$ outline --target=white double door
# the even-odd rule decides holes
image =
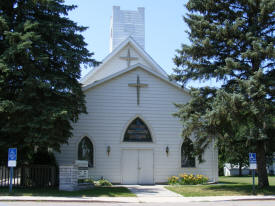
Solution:
[[[152,184],[154,183],[153,172],[153,151],[149,149],[126,149],[122,150],[122,184]]]

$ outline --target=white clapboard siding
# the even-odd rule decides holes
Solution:
[[[70,139],[68,145],[63,145],[61,149],[63,153],[55,155],[59,164],[71,164],[77,157],[77,147],[78,143],[83,136],[87,136],[91,139],[94,146],[94,160],[95,166],[89,170],[89,175],[97,177],[104,177],[115,183],[121,183],[121,171],[122,165],[121,161],[122,149],[129,148],[149,148],[153,149],[154,157],[154,183],[166,182],[169,176],[185,173],[203,174],[208,176],[213,181],[217,181],[217,150],[211,145],[204,155],[205,162],[201,164],[197,162],[195,168],[181,168],[181,145],[183,141],[181,137],[182,126],[178,119],[172,115],[177,110],[173,103],[186,103],[190,97],[183,90],[168,83],[140,68],[137,68],[130,71],[110,80],[91,88],[84,93],[86,94],[87,110],[88,114],[81,114],[78,122],[74,125],[74,137]],[[151,132],[153,143],[123,143],[123,136],[128,124],[136,117],[140,117],[147,125]],[[139,75],[141,83],[147,83],[148,87],[140,89],[140,106],[137,105],[137,95],[135,87],[129,87],[128,83],[136,83],[137,75]],[[111,147],[110,156],[107,155],[107,146]],[[169,153],[167,157],[165,149],[169,146]]]

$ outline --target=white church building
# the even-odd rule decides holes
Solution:
[[[69,144],[62,145],[61,152],[56,154],[56,158],[59,165],[71,164],[76,160],[89,160],[89,177],[104,177],[113,183],[124,184],[153,184],[167,182],[168,177],[185,173],[202,174],[208,176],[211,181],[217,181],[218,175],[218,159],[217,150],[213,144],[209,146],[204,155],[205,162],[199,163],[197,159],[186,154],[186,147],[181,136],[182,125],[178,119],[171,114],[178,111],[173,103],[187,103],[190,99],[188,92],[178,84],[169,80],[167,73],[155,62],[145,50],[144,8],[139,8],[135,11],[120,10],[119,6],[114,6],[111,21],[110,52],[98,67],[92,69],[81,81],[86,98],[87,114],[80,115],[79,121],[73,125],[73,138],[69,139]]]

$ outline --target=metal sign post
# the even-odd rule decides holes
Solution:
[[[15,148],[9,148],[8,151],[8,167],[10,167],[10,175],[9,190],[10,194],[12,192],[12,188],[13,172],[13,167],[16,167],[17,153],[17,149]]]
[[[9,188],[9,192],[12,193],[12,187],[13,173],[13,167],[11,167],[10,170],[10,179]]]
[[[256,157],[256,153],[249,153],[249,161],[250,169],[252,169],[253,185],[253,194],[255,194],[255,170],[257,167]]]
[[[253,168],[252,172],[253,182],[253,193],[255,196],[255,170]]]

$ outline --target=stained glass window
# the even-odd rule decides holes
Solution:
[[[94,152],[93,145],[89,138],[87,137],[83,137],[83,139],[79,142],[78,147],[78,160],[86,160],[88,161],[88,165],[89,167],[93,167],[94,165],[94,160],[93,162],[94,156]]]
[[[124,141],[127,142],[152,142],[152,140],[150,132],[148,128],[144,122],[139,118],[136,118],[136,119],[132,121],[130,125],[128,127],[125,133],[124,137]]]
[[[185,139],[181,147],[181,167],[195,167],[195,157],[193,153],[194,150],[192,141],[189,139]]]

